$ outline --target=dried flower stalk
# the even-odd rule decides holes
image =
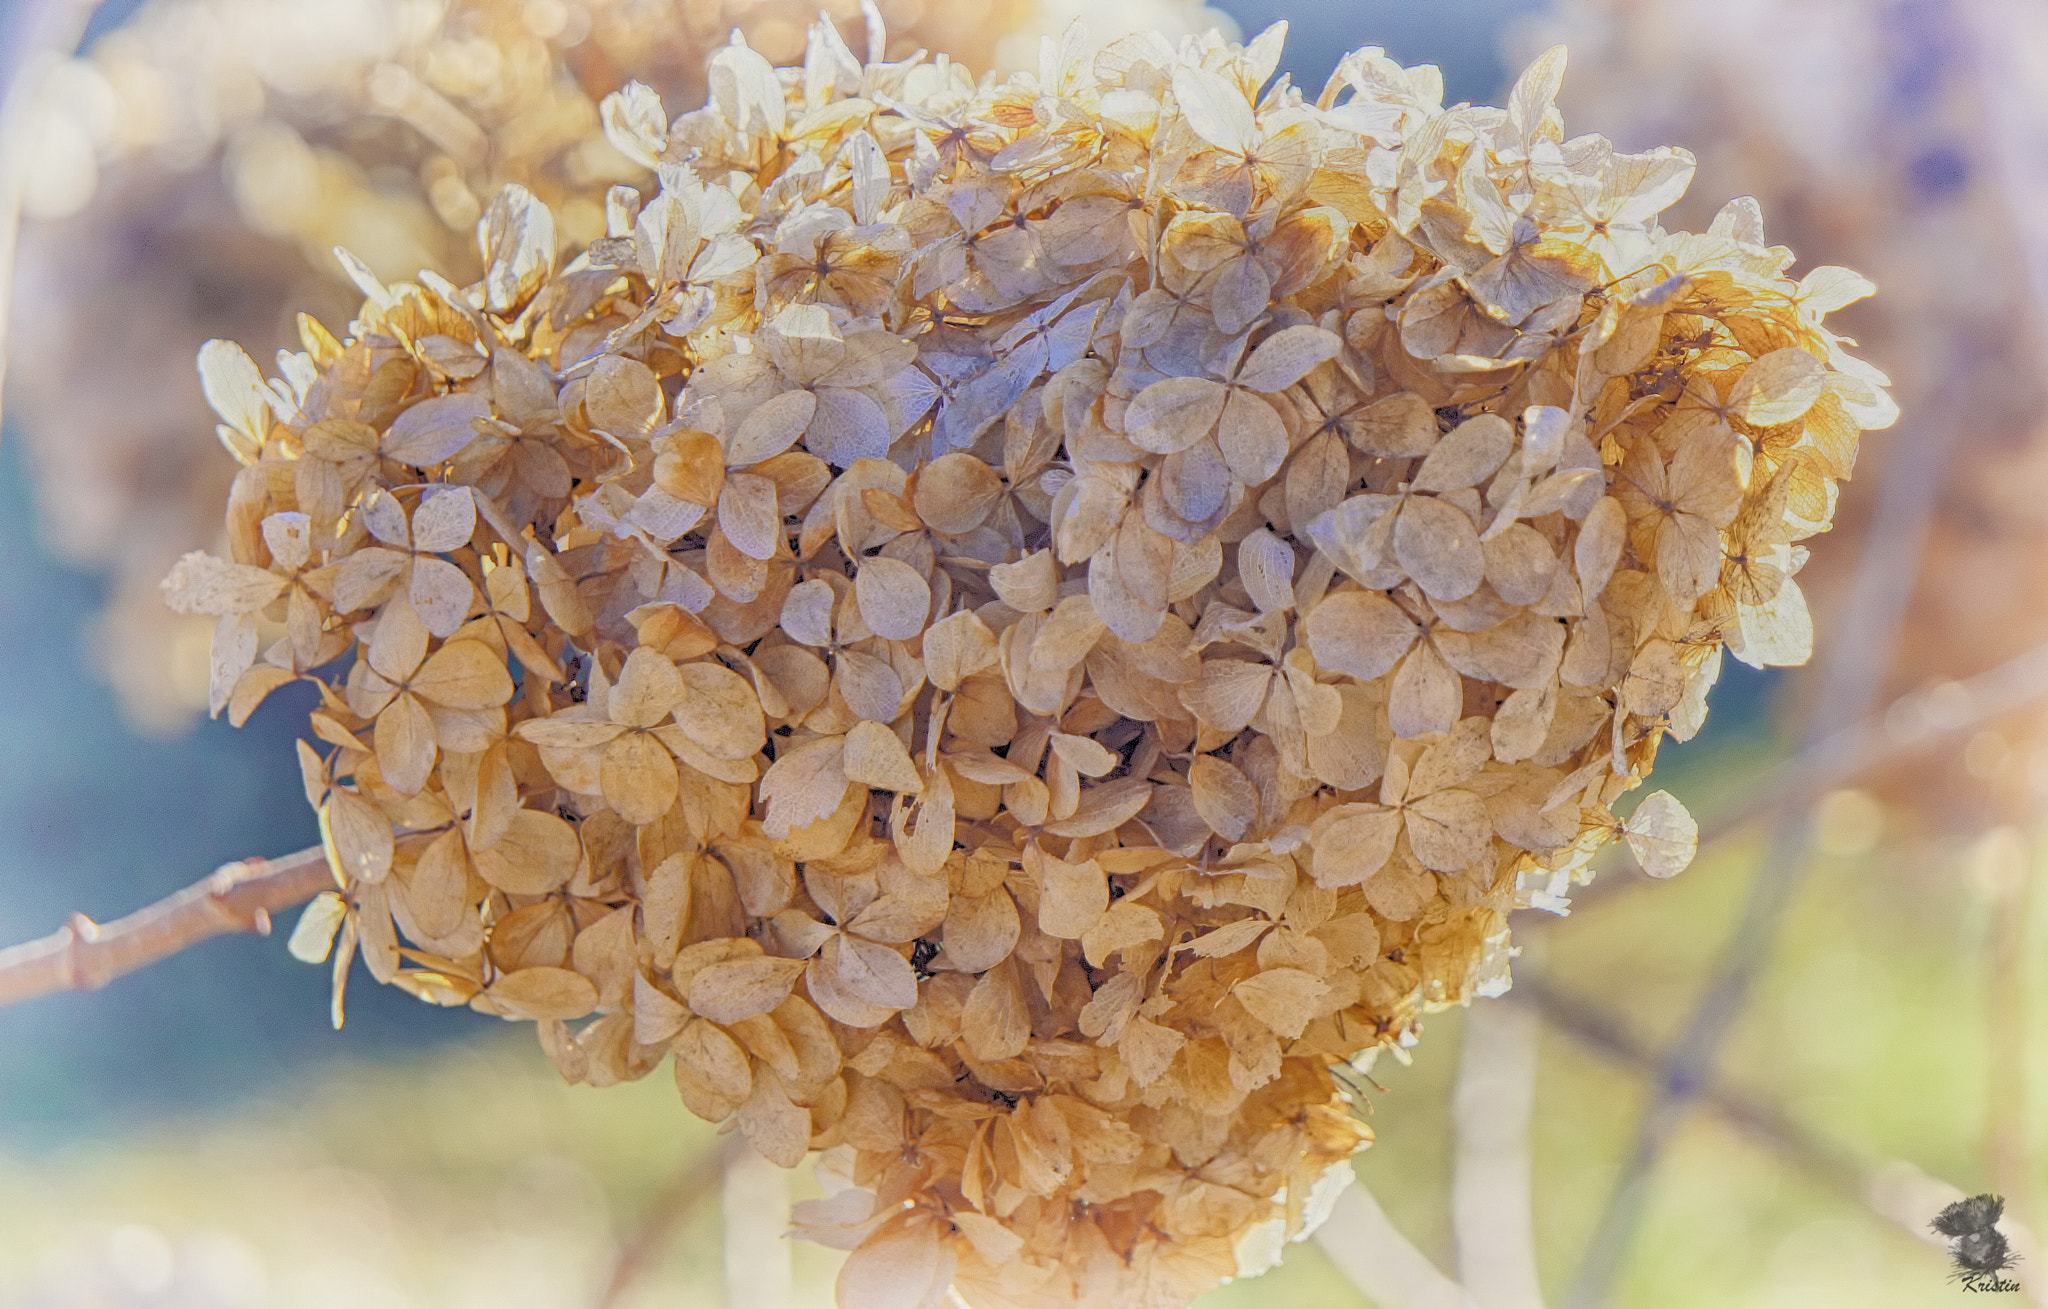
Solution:
[[[1415,1038],[1423,1011],[1507,986],[1508,910],[1559,896],[1616,835],[1658,876],[1684,867],[1697,829],[1668,794],[1615,816],[1666,738],[1693,735],[1725,648],[1756,664],[1803,660],[1811,637],[1793,578],[1862,430],[1891,420],[1883,376],[1847,355],[1820,317],[1868,286],[1839,268],[1789,280],[1751,205],[1731,204],[1704,236],[1655,225],[1692,170],[1681,150],[1619,156],[1598,138],[1565,139],[1553,106],[1563,51],[1534,64],[1504,110],[1440,107],[1437,75],[1359,51],[1313,102],[1272,76],[1282,35],[1052,45],[1038,74],[974,83],[954,65],[858,58],[821,24],[800,68],[780,69],[738,40],[712,59],[709,104],[675,119],[638,84],[603,103],[616,147],[654,169],[659,191],[610,190],[606,236],[563,260],[553,211],[523,187],[504,190],[480,222],[481,279],[389,285],[353,264],[367,301],[344,337],[311,322],[273,383],[234,345],[210,343],[200,369],[241,469],[228,502],[229,559],[188,555],[165,585],[174,606],[216,618],[212,704],[239,722],[277,686],[310,678],[323,693],[300,763],[343,885],[310,908],[294,949],[317,958],[335,929],[374,975],[427,999],[531,1021],[564,1076],[601,1085],[648,1074],[670,1055],[684,1101],[788,1166],[821,1149],[829,1198],[799,1209],[799,1232],[852,1251],[839,1281],[844,1305],[1175,1303],[1269,1264],[1324,1213],[1364,1140],[1335,1070]]]

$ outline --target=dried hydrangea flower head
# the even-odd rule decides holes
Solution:
[[[324,696],[300,762],[342,885],[307,912],[297,951],[369,970],[430,1000],[531,1020],[565,1076],[604,1085],[672,1063],[684,1101],[788,1166],[822,1149],[834,1190],[799,1219],[805,1234],[851,1250],[839,1287],[848,1307],[968,1304],[1174,1304],[1266,1262],[1313,1223],[1365,1138],[1338,1073],[1417,1032],[1423,1010],[1505,987],[1510,909],[1552,903],[1617,834],[1666,876],[1690,857],[1691,821],[1663,794],[1616,818],[1665,739],[1695,732],[1724,649],[1761,662],[1804,650],[1793,573],[1860,428],[1889,417],[1878,374],[1843,353],[1741,202],[1700,236],[1657,227],[1691,171],[1682,151],[1629,156],[1560,131],[1557,50],[1523,76],[1506,110],[1441,107],[1437,73],[1357,52],[1315,100],[1272,78],[1282,35],[1049,43],[1039,72],[977,83],[948,63],[860,59],[823,25],[794,69],[735,42],[712,60],[709,104],[675,119],[637,85],[605,104],[620,149],[656,163],[658,190],[610,192],[607,237],[562,260],[549,210],[523,189],[504,192],[481,221],[482,279],[379,285],[344,339],[313,326],[272,383],[233,345],[210,344],[200,364],[241,469],[228,505],[232,560],[190,555],[166,584],[174,604],[218,618],[213,702],[239,720],[274,687],[310,677]]]
[[[605,234],[605,185],[647,182],[646,168],[607,143],[597,103],[633,74],[676,104],[701,103],[706,59],[737,27],[776,61],[800,59],[817,0],[451,0],[423,5],[386,0],[153,0],[81,55],[42,76],[31,124],[20,133],[27,214],[15,318],[11,403],[47,504],[51,541],[69,558],[115,574],[101,653],[128,717],[154,730],[184,727],[204,704],[206,627],[164,612],[154,583],[183,551],[215,542],[215,510],[231,474],[211,442],[188,360],[209,336],[241,340],[263,357],[290,342],[293,311],[345,318],[354,301],[329,252],[341,243],[388,279],[430,266],[461,282],[481,273],[473,230],[490,198],[509,182],[527,186],[552,207],[560,238],[579,248]],[[875,0],[891,28],[891,54],[941,50],[978,68],[1034,60],[1039,33],[1060,31],[1079,0]],[[1120,0],[1097,22],[1190,31],[1216,17],[1187,0]],[[858,33],[866,23],[857,0],[830,0],[823,9]],[[112,348],[125,360],[118,383],[90,364]]]

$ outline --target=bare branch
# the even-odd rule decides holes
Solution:
[[[1866,1182],[1864,1166],[1843,1151],[1810,1135],[1770,1104],[1714,1083],[1701,1089],[1701,1101],[1739,1131],[1845,1197],[1865,1200]],[[1590,1049],[1639,1073],[1654,1072],[1658,1059],[1651,1047],[1612,1015],[1591,1002],[1562,991],[1532,969],[1518,968],[1513,989],[1504,997],[1507,1002],[1530,1004],[1556,1029]]]
[[[1965,1193],[1902,1159],[1871,1167],[1806,1131],[1770,1103],[1711,1083],[1700,1090],[1699,1101],[1762,1148],[1919,1241],[1938,1246],[1946,1244],[1929,1226],[1933,1217]],[[1643,1074],[1654,1074],[1658,1063],[1655,1053],[1613,1016],[1587,1001],[1563,992],[1530,971],[1518,971],[1515,987],[1506,998],[1534,1007],[1548,1023],[1598,1053]],[[2000,1226],[2024,1261],[2037,1262],[2041,1247],[2030,1228],[2009,1210]],[[2036,1291],[2035,1278],[2025,1284],[2031,1302],[2039,1309],[2048,1301],[2048,1284]]]
[[[663,1249],[672,1231],[714,1192],[715,1185],[735,1159],[752,1152],[742,1136],[735,1135],[689,1159],[668,1188],[657,1199],[653,1207],[622,1244],[606,1282],[596,1300],[597,1309],[613,1309]]]
[[[1530,1129],[1537,1069],[1539,1020],[1532,1006],[1485,1001],[1469,1006],[1454,1098],[1455,1158],[1452,1191],[1452,1220],[1460,1281],[1483,1309],[1543,1309],[1533,1231]]]
[[[59,991],[96,989],[121,976],[160,961],[208,938],[240,931],[267,936],[273,914],[292,908],[335,884],[323,848],[316,846],[273,860],[257,858],[227,864],[186,889],[104,926],[76,913],[65,926],[49,936],[0,951],[0,1007]]]
[[[1341,1272],[1371,1300],[1387,1309],[1480,1309],[1470,1295],[1442,1272],[1396,1229],[1366,1187],[1361,1183],[1350,1186],[1340,1195],[1328,1220],[1317,1231],[1314,1239]]]

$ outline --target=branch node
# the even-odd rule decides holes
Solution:
[[[208,894],[212,896],[226,895],[238,886],[260,874],[260,859],[230,861],[217,867],[207,880]]]
[[[73,912],[69,917],[64,928],[64,963],[67,982],[71,990],[82,991],[96,989],[104,983],[94,976],[89,966],[89,956],[84,947],[99,939],[99,925],[81,912]]]

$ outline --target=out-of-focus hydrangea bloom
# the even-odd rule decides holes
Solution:
[[[330,250],[345,245],[382,278],[410,277],[426,266],[466,280],[478,271],[474,232],[483,204],[507,182],[525,185],[555,208],[559,240],[576,247],[604,234],[604,185],[647,177],[604,139],[596,103],[632,76],[679,104],[703,99],[705,61],[736,27],[773,60],[801,59],[814,0],[155,0],[79,58],[48,73],[22,136],[28,178],[8,406],[32,458],[50,541],[65,557],[111,572],[113,599],[93,646],[132,721],[161,731],[182,727],[204,705],[206,629],[162,610],[153,583],[181,552],[215,539],[215,506],[233,471],[213,442],[189,361],[204,339],[231,336],[265,355],[296,340],[294,311],[345,320],[353,301]],[[1035,65],[1042,36],[1061,32],[1083,6],[1076,0],[878,0],[895,58],[922,47],[985,69]],[[1219,20],[1190,0],[1121,0],[1088,13],[1103,39],[1141,28],[1181,33]],[[859,40],[866,24],[859,0],[828,0],[823,9]],[[102,366],[111,355],[123,360],[118,380]]]
[[[1570,40],[1578,74],[1560,100],[1577,119],[1628,144],[1682,138],[1697,148],[1703,191],[1755,194],[1780,233],[1817,261],[1853,264],[1882,284],[1885,294],[1844,314],[1845,326],[1895,376],[1900,403],[1926,438],[1948,451],[1917,577],[1908,580],[1898,644],[1878,703],[1982,672],[2048,640],[2048,368],[2044,369],[2043,273],[2048,271],[2048,205],[2032,165],[2048,135],[2048,18],[2035,7],[1985,0],[1871,4],[1856,0],[1569,0],[1527,34],[1529,48]],[[2035,705],[1880,772],[1872,782],[1904,818],[1940,830],[2035,818],[2048,798],[2048,715]],[[1852,497],[1837,529],[1853,538],[1816,561],[1808,590],[1824,622],[1847,603],[1863,540],[1880,527],[1877,496]],[[1960,705],[1937,691],[1887,726],[1910,743]],[[1873,442],[1858,479],[1877,481],[1892,457],[1891,442]]]
[[[238,723],[282,685],[319,686],[300,765],[338,880],[301,918],[294,953],[335,963],[338,1008],[351,961],[425,999],[531,1022],[564,1076],[605,1086],[670,1064],[685,1103],[788,1167],[821,1150],[829,1195],[798,1213],[801,1233],[851,1251],[838,1283],[846,1309],[1172,1305],[1268,1264],[1319,1220],[1368,1132],[1345,1097],[1344,1070],[1417,1038],[1422,1013],[1506,987],[1511,909],[1553,907],[1616,837],[1657,877],[1689,861],[1697,828],[1667,793],[1615,813],[1667,739],[1696,733],[1725,651],[1754,665],[1802,662],[1812,641],[1795,574],[1865,431],[1893,418],[1884,383],[1823,321],[1868,284],[1839,267],[1793,282],[1753,203],[1731,203],[1699,234],[1658,224],[1692,178],[1692,157],[1563,134],[1560,49],[1531,65],[1502,109],[1442,106],[1439,74],[1356,51],[1314,99],[1274,75],[1282,34],[1050,42],[1037,72],[978,82],[948,61],[861,59],[824,23],[791,68],[737,43],[715,56],[706,105],[677,116],[638,82],[602,102],[609,140],[653,176],[604,193],[604,234],[563,250],[554,207],[512,185],[484,212],[476,276],[387,283],[356,262],[364,304],[339,336],[308,319],[271,379],[236,345],[209,341],[199,367],[239,471],[227,498],[228,556],[186,555],[164,585],[175,607],[214,619],[210,703]]]

